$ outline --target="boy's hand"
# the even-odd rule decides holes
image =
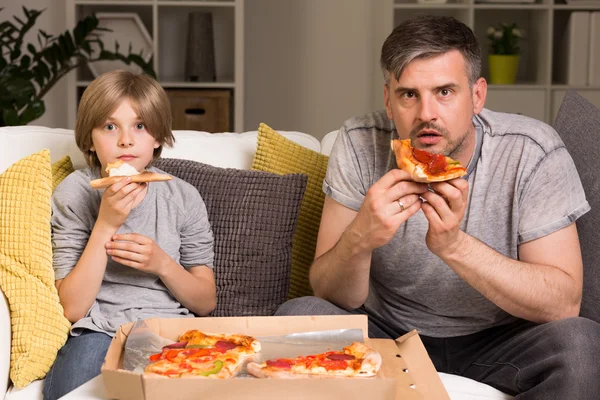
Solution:
[[[126,220],[130,212],[139,202],[138,195],[147,187],[147,183],[131,183],[131,177],[125,177],[125,178],[107,188],[103,194],[98,217],[98,222],[102,222],[117,230]]]
[[[130,234],[118,234],[112,236],[112,241],[106,243],[107,254],[112,257],[113,260],[122,264],[148,273],[152,273],[159,276],[168,268],[172,260],[167,253],[151,239],[139,234],[132,233]]]

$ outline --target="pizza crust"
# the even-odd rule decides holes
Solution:
[[[435,176],[431,176],[427,174],[423,166],[414,159],[412,153],[413,148],[410,142],[410,139],[398,140],[400,139],[393,139],[390,143],[392,150],[395,155],[398,168],[403,170],[409,173],[415,182],[428,183],[446,181],[464,176],[467,172],[464,167],[455,167],[440,175]]]
[[[344,353],[352,355],[358,360],[362,360],[359,369],[353,369],[349,366],[343,370],[326,370],[323,366],[314,367],[310,371],[304,364],[295,364],[289,370],[266,366],[266,362],[261,364],[254,362],[248,363],[247,368],[248,373],[258,378],[302,379],[310,378],[315,379],[346,378],[351,378],[372,377],[376,375],[381,367],[382,361],[381,355],[375,350],[359,342],[354,342],[353,344],[344,348]]]
[[[161,174],[148,171],[145,171],[135,175],[130,176],[132,182],[139,183],[146,182],[150,182],[167,181],[172,179],[172,176],[165,174]],[[107,188],[113,184],[118,182],[126,176],[111,176],[113,177],[108,177],[97,179],[90,181],[91,188],[98,189]]]

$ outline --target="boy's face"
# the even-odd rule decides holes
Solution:
[[[92,145],[91,150],[96,152],[102,166],[101,170],[102,176],[107,176],[105,169],[107,164],[119,160],[129,164],[134,167],[139,171],[144,170],[152,160],[154,149],[158,148],[160,144],[147,130],[143,122],[137,115],[129,99],[124,99],[117,107],[111,115],[101,126],[92,130]]]
[[[464,165],[469,162],[475,143],[474,127],[472,121],[473,114],[477,114],[482,110],[485,99],[486,83],[482,77],[470,89],[464,57],[459,51],[454,50],[440,55],[425,59],[416,59],[409,63],[398,80],[391,74],[388,87],[384,87],[385,102],[388,118],[393,121],[401,139],[410,138],[414,147],[430,152],[448,155],[459,160]]]

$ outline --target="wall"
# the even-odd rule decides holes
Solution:
[[[377,28],[380,12],[374,1],[367,0],[246,0],[245,9],[245,130],[255,130],[260,122],[265,122],[275,129],[304,131],[320,139],[328,132],[339,128],[346,119],[383,106],[382,95],[378,96],[373,92],[373,83],[381,81],[378,65],[378,52],[383,41]]]
[[[381,22],[390,18],[382,17],[381,2],[366,0],[245,0],[245,130],[255,130],[260,122],[264,122],[276,129],[304,131],[320,138],[330,131],[339,128],[345,119],[382,107],[381,80],[378,64],[379,49],[387,33],[387,26]],[[1,19],[12,19],[12,15],[22,15],[21,3],[29,8],[47,9],[39,18],[34,30],[43,29],[52,35],[66,30],[65,13],[65,0],[2,0]],[[45,97],[46,113],[32,124],[54,127],[72,126],[75,121],[68,121],[63,99],[66,99],[66,80],[62,79]],[[35,32],[27,39],[36,43]]]
[[[65,0],[2,0],[0,7],[4,8],[0,13],[0,21],[10,20],[14,22],[12,16],[15,15],[22,19],[25,18],[22,9],[22,5],[30,9],[45,10],[38,18],[36,23],[25,38],[25,44],[30,42],[38,47],[37,40],[37,33],[40,28],[53,36],[66,30],[65,15]],[[67,92],[66,80],[62,79],[46,95],[44,99],[46,110],[45,115],[30,124],[34,125],[39,125],[51,127],[66,127],[68,122],[65,107],[66,96]]]

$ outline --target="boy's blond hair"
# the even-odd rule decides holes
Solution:
[[[143,74],[137,75],[131,72],[123,70],[117,70],[102,74],[89,85],[84,92],[79,104],[75,132],[76,144],[83,153],[90,167],[102,167],[95,152],[91,150],[92,144],[92,130],[99,127],[105,122],[124,99],[129,99],[134,109],[148,131],[161,145],[154,150],[152,163],[160,156],[164,144],[172,147],[175,140],[171,131],[172,117],[168,96],[158,82],[148,75]]]

